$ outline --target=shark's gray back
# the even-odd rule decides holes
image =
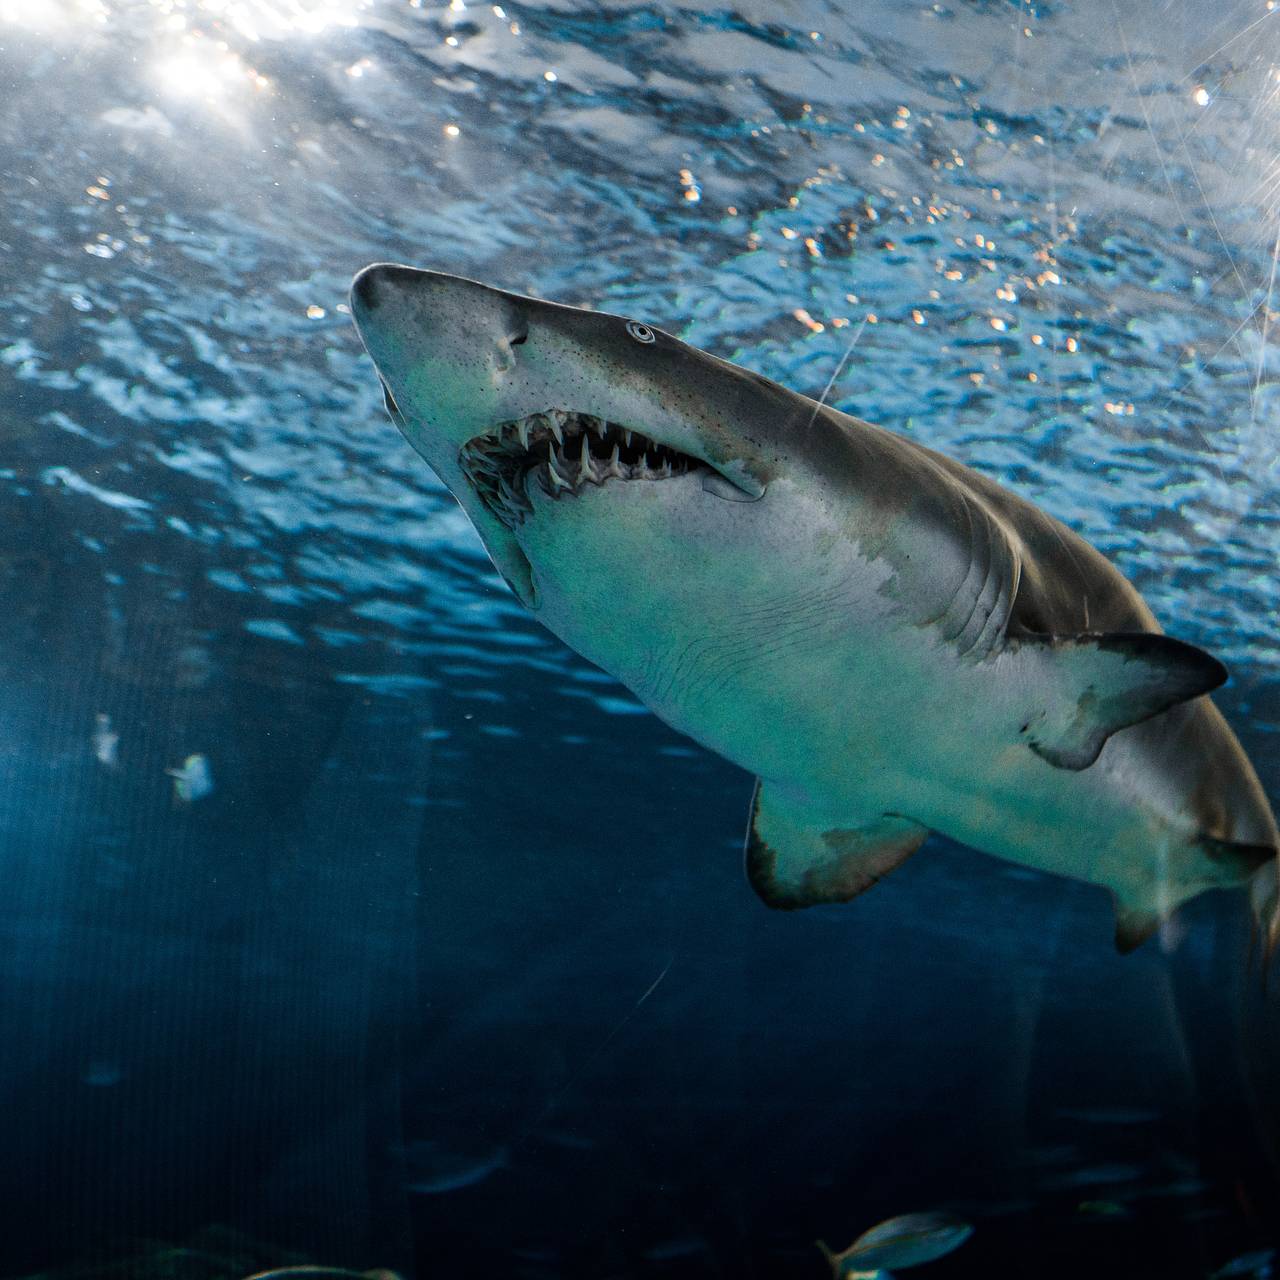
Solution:
[[[933,497],[946,503],[949,519],[956,520],[956,507],[967,507],[966,516],[973,523],[984,516],[992,520],[1019,560],[1016,591],[1008,624],[1010,632],[1065,635],[1093,632],[1161,632],[1161,627],[1137,591],[1108,559],[1060,521],[969,467],[912,440],[842,414],[832,413],[832,418],[847,431],[870,434],[878,449],[896,455],[909,484],[918,486],[932,473],[935,487],[952,490]]]

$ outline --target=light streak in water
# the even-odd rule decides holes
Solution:
[[[80,29],[86,20],[105,25],[120,17],[136,23],[140,10],[151,9],[158,28],[179,29],[211,20],[253,42],[265,38],[280,39],[295,35],[314,35],[336,26],[358,26],[360,13],[370,7],[373,0],[151,0],[144,6],[128,0],[0,0],[0,22],[35,30]]]

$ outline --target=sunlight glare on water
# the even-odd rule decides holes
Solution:
[[[332,27],[353,27],[358,25],[360,12],[368,10],[375,0],[0,0],[0,21],[35,29],[62,29],[69,35],[75,35],[84,21],[127,23],[135,37],[149,24],[155,29],[177,32],[213,23],[250,41],[286,39],[297,35],[317,35]]]

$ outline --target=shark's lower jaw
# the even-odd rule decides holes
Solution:
[[[700,460],[658,443],[640,433],[587,414],[554,410],[501,424],[464,444],[458,457],[462,470],[487,509],[508,529],[515,529],[534,509],[529,497],[529,485],[535,482],[550,499],[577,495],[588,485],[600,486],[610,482],[661,481],[706,467]]]

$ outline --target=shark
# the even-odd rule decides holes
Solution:
[[[349,308],[379,376],[389,417],[466,511],[502,579],[554,635],[626,686],[664,722],[757,777],[744,848],[748,881],[767,906],[786,910],[851,900],[906,861],[933,832],[1005,861],[1104,887],[1115,899],[1117,948],[1132,951],[1189,899],[1207,890],[1246,885],[1268,959],[1280,938],[1276,820],[1253,766],[1209,694],[1228,678],[1223,664],[1201,648],[1165,634],[1139,593],[1109,560],[1062,522],[980,473],[905,436],[867,423],[691,345],[643,320],[536,299],[442,272],[378,262],[354,277]]]

